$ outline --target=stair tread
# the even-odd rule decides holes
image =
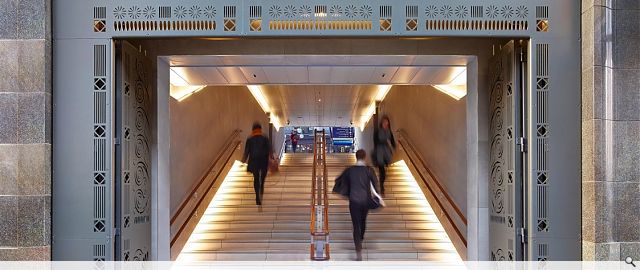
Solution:
[[[188,242],[180,255],[180,259],[199,260],[309,260],[311,175],[313,154],[286,154],[281,161],[280,172],[267,176],[263,205],[257,208],[253,188],[253,179],[244,166],[233,167],[225,180],[224,188],[217,191],[226,199],[212,201],[193,233],[196,237]],[[364,243],[364,254],[367,259],[376,260],[401,259],[420,260],[460,259],[433,211],[429,206],[417,184],[408,178],[407,171],[392,165],[387,173],[385,202],[388,206],[380,211],[371,212],[367,219],[367,238]],[[336,194],[329,194],[329,222],[331,255],[334,260],[350,259],[354,252],[351,222],[347,200]],[[328,178],[334,180],[347,165],[355,163],[354,155],[331,155],[327,156]],[[330,179],[329,188],[333,187],[334,181]]]

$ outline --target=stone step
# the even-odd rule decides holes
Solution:
[[[201,242],[188,245],[184,247],[191,252],[243,252],[247,253],[274,252],[278,251],[285,252],[297,251],[305,254],[309,254],[310,242],[267,242],[253,243],[224,241],[212,241],[210,242]],[[440,243],[432,243],[424,242],[420,243],[406,242],[365,242],[363,244],[363,249],[370,251],[381,251],[395,253],[418,252],[439,252],[444,253],[455,252],[455,250],[451,250],[448,245],[443,245]],[[355,244],[351,241],[345,241],[341,242],[331,242],[329,246],[332,252],[343,252],[347,251],[351,252],[355,252]]]
[[[310,209],[312,160],[314,156],[307,154],[284,154],[279,172],[267,176],[262,207],[256,206],[253,188],[253,179],[244,166],[234,167],[225,180],[224,187],[216,194],[225,200],[215,200],[205,212],[178,260],[309,260],[310,246]],[[364,260],[460,260],[437,218],[406,168],[394,165],[388,168],[388,177],[385,183],[387,207],[379,211],[371,212],[367,220],[367,230],[363,253]],[[332,260],[351,260],[355,258],[351,221],[348,208],[348,200],[337,194],[329,194],[329,208],[330,248]],[[334,180],[349,164],[355,163],[354,154],[342,155],[327,155],[329,189],[333,188]]]

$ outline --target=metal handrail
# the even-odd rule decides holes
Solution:
[[[314,153],[312,173],[311,212],[310,234],[311,236],[310,254],[311,260],[329,260],[330,256],[329,247],[329,228],[328,215],[329,211],[327,167],[326,164],[326,143],[325,132],[315,131],[314,138]],[[320,169],[323,175],[318,175]]]
[[[418,167],[416,163],[419,163],[421,167],[425,169],[428,175],[433,181],[433,182],[438,189],[440,194],[443,194],[447,202],[454,210],[454,211],[465,226],[467,226],[467,220],[462,212],[449,195],[440,182],[429,168],[426,163],[419,154],[412,142],[409,140],[405,131],[399,129],[399,134],[401,135],[400,144],[407,153],[407,157],[409,158],[409,162],[413,163],[414,167]],[[463,234],[454,221],[453,218],[446,209],[443,202],[440,199],[437,193],[427,181],[427,177],[423,175],[421,171],[417,169],[417,172],[424,183],[427,189],[433,196],[437,205],[443,210],[444,216],[451,225],[457,236],[462,242],[464,246],[467,246],[467,242]],[[408,154],[410,150],[416,157],[417,161]]]
[[[237,139],[241,131],[236,129],[229,138],[225,141],[225,145],[221,153],[210,166],[207,171],[202,177],[194,189],[190,193],[187,200],[184,201],[180,206],[177,212],[172,217],[170,221],[170,226],[173,226],[181,215],[186,215],[186,221],[179,226],[174,236],[171,236],[170,245],[172,247],[176,244],[182,233],[186,230],[192,230],[193,228],[189,229],[187,228],[190,223],[188,219],[193,218],[199,219],[196,213],[207,197],[207,194],[212,188],[217,181],[206,182],[216,165],[225,164],[229,163],[234,153],[239,148],[241,141]],[[204,189],[204,194],[196,198],[195,194],[203,184],[208,184]],[[221,169],[216,172],[212,179],[218,179],[223,175],[221,175],[224,170]],[[195,199],[195,205],[191,208],[187,209],[187,205],[191,199]]]
[[[455,212],[464,224],[467,225],[467,220],[465,216],[457,205],[448,193],[443,187],[440,181],[430,169],[427,163],[423,159],[420,155],[416,155],[416,157],[421,164],[423,168],[425,168],[430,177],[433,179],[440,192],[444,195],[447,201],[453,208]],[[414,153],[419,153],[413,143],[409,139],[408,141],[408,136],[404,130],[399,130],[402,136],[409,146]]]
[[[237,139],[241,132],[241,130],[234,130],[231,135],[227,138],[223,144],[223,148],[220,153],[216,158],[209,166],[200,178],[196,185],[185,198],[181,203],[177,210],[170,220],[170,222],[172,225],[181,214],[185,208],[195,196],[194,195],[199,189],[201,185],[205,183],[208,177],[215,166],[219,164],[225,153],[229,151],[233,147],[238,147],[231,142]]]

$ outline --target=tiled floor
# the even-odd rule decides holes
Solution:
[[[309,260],[309,213],[312,154],[285,154],[279,173],[267,176],[263,206],[255,206],[251,175],[245,172],[245,167],[238,162],[230,172],[177,260]],[[389,167],[385,201],[388,207],[369,215],[363,253],[364,260],[421,260],[459,262],[460,258],[406,166],[401,161]],[[351,234],[351,223],[348,211],[348,202],[337,195],[330,194],[330,247],[332,260],[351,260],[356,257]],[[336,177],[345,167],[355,162],[353,155],[337,154],[328,156],[327,162],[331,188]]]

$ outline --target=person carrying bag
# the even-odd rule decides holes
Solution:
[[[349,207],[353,228],[353,237],[356,250],[357,260],[362,260],[362,242],[364,237],[366,226],[366,220],[369,210],[384,207],[384,202],[378,192],[378,180],[372,169],[365,164],[366,153],[363,149],[356,151],[357,165],[345,169],[339,177],[335,181],[333,192],[349,198]]]

